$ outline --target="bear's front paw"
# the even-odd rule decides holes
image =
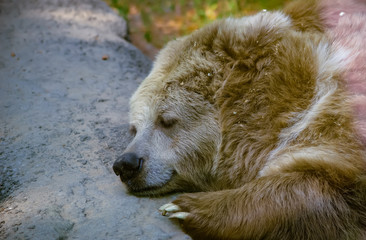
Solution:
[[[167,216],[170,218],[175,218],[179,219],[184,220],[191,214],[187,212],[183,212],[179,206],[173,203],[167,203],[159,208],[159,210],[162,214],[163,216]]]
[[[217,239],[216,235],[217,235],[218,226],[223,225],[219,222],[221,221],[220,213],[217,212],[217,204],[214,203],[217,198],[211,196],[212,193],[188,193],[181,195],[171,203],[166,204],[159,208],[163,216],[167,216],[171,218],[180,220],[181,225],[185,232],[190,235],[194,239]],[[223,201],[219,201],[220,204]]]

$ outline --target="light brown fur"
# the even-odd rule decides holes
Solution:
[[[323,31],[320,18],[317,14],[319,8],[315,1],[306,1],[299,6],[296,2],[283,11],[288,14],[264,12],[248,18],[218,21],[188,36],[170,43],[159,55],[152,71],[131,99],[131,125],[136,137],[125,152],[135,151],[144,156],[144,164],[140,174],[126,183],[131,192],[138,195],[158,195],[174,191],[201,191],[180,195],[173,203],[178,213],[186,213],[182,222],[185,231],[197,239],[361,239],[366,228],[366,171],[365,152],[355,132],[352,113],[342,79],[342,64],[346,63],[347,55],[340,50],[333,49]]]

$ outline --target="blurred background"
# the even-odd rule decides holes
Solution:
[[[249,15],[264,9],[270,10],[282,8],[284,4],[291,0],[169,0],[105,0],[111,7],[117,10],[120,15],[124,17],[127,21],[129,29],[129,36],[132,43],[152,60],[159,50],[169,41],[180,36],[186,35],[208,23],[214,20],[229,16],[238,17]]]

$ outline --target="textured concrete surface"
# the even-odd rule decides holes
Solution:
[[[128,141],[127,124],[128,98],[151,69],[151,62],[134,47],[124,40],[126,36],[126,22],[117,16],[103,1],[95,0],[0,0],[0,239],[189,239],[179,228],[177,224],[161,216],[157,210],[159,206],[171,200],[175,196],[168,196],[164,198],[139,198],[127,194],[123,185],[111,169],[114,159],[122,152]]]

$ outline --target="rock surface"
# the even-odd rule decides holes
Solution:
[[[190,239],[179,228],[177,224],[160,215],[157,210],[162,205],[171,200],[174,196],[162,198],[140,198],[127,194],[124,187],[111,169],[114,160],[123,150],[129,140],[127,118],[129,97],[150,70],[152,63],[134,47],[124,40],[126,36],[126,23],[103,2],[98,0],[0,0],[0,239],[183,239]]]

